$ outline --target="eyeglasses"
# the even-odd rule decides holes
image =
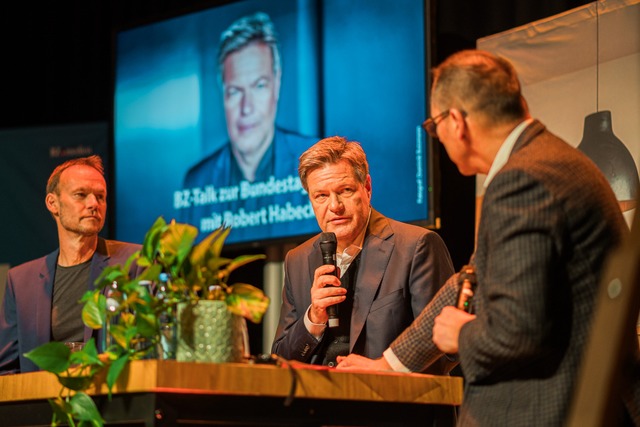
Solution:
[[[441,122],[450,114],[450,110],[447,110],[434,117],[431,117],[425,120],[422,124],[423,129],[433,138],[438,139],[437,130],[437,125]]]

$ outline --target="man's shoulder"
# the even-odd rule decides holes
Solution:
[[[444,244],[440,235],[436,232],[425,227],[388,218],[389,226],[393,233],[393,238],[395,239],[396,243],[403,242],[402,245],[406,245],[410,242],[416,243],[420,241],[425,241],[428,245],[432,245],[440,243]]]
[[[536,120],[526,128],[518,139],[508,160],[504,167],[507,170],[515,165],[531,165],[552,162],[573,161],[579,157],[583,157],[578,150],[566,141],[550,131],[540,122]]]
[[[314,250],[314,245],[319,237],[319,233],[311,237],[305,241],[301,243],[287,253],[287,258],[291,258],[301,256],[305,257]]]
[[[584,185],[584,180],[592,181],[600,172],[590,159],[578,149],[540,125],[536,134],[520,147],[516,148],[502,169],[494,180],[503,184],[509,185],[514,179],[510,176],[517,173],[540,182],[560,184],[565,181],[569,185]]]
[[[26,272],[30,272],[41,269],[46,263],[47,257],[52,255],[53,253],[45,256],[27,261],[20,264],[9,269],[9,274],[21,274]]]
[[[437,234],[435,231],[419,225],[392,219],[388,219],[395,230],[399,230],[404,233],[414,235],[418,235]]]
[[[197,163],[189,168],[185,176],[185,182],[186,184],[198,179],[203,173],[209,174],[210,171],[219,169],[226,166],[231,155],[230,145],[228,141],[211,154],[205,157]]]
[[[317,137],[304,135],[284,128],[276,127],[274,138],[274,143],[278,145],[278,149],[286,148],[292,155],[296,156],[296,159],[308,148],[321,139]]]
[[[142,248],[142,245],[135,243],[126,242],[114,240],[105,240],[110,253],[119,252],[125,252],[132,253]]]
[[[276,127],[275,131],[274,140],[285,140],[290,143],[298,143],[300,142],[313,143],[317,142],[320,138],[312,136],[305,135],[291,130],[279,127]]]
[[[413,239],[417,239],[428,234],[438,234],[433,231],[420,226],[401,221],[388,217],[381,213],[373,209],[370,221],[370,232],[384,238],[392,236],[398,236],[407,237]]]

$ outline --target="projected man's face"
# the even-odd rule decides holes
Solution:
[[[274,75],[272,54],[269,47],[265,44],[258,42],[252,43],[228,56],[223,63],[224,105],[228,132],[233,148],[243,155],[250,155],[256,152],[264,151],[273,139],[276,113],[280,87],[280,75]]]

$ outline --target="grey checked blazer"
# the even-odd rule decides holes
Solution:
[[[595,165],[583,154],[546,130],[540,122],[534,120],[519,138],[507,163],[488,186],[484,198],[474,260],[478,282],[474,303],[477,319],[463,326],[459,339],[459,357],[466,384],[459,422],[463,426],[561,426],[567,416],[579,365],[591,322],[596,292],[606,256],[628,230],[610,186]],[[418,372],[440,354],[431,341],[433,318],[444,306],[456,303],[457,287],[453,277],[408,330],[390,346],[406,367]]]

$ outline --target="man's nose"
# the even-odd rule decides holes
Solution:
[[[248,115],[252,113],[254,108],[254,101],[253,96],[250,91],[245,91],[243,94],[241,104],[241,111],[242,115]]]
[[[93,194],[89,194],[86,198],[87,207],[91,209],[96,209],[99,204],[97,196]]]
[[[328,197],[330,197],[329,209],[332,211],[340,211],[343,207],[343,205],[340,196],[336,194],[332,194]]]

